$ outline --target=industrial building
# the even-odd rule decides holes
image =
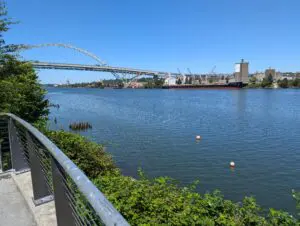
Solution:
[[[169,77],[165,79],[164,84],[165,85],[176,85],[176,78],[174,77]]]
[[[244,59],[242,59],[240,63],[236,63],[235,66],[235,70],[234,77],[236,82],[241,82],[247,84],[249,81],[249,63],[244,61]]]

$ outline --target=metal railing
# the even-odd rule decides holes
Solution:
[[[14,170],[16,174],[29,171],[30,170],[32,179],[33,191],[33,200],[36,206],[54,200],[55,204],[57,221],[58,226],[85,225],[129,225],[119,212],[113,206],[99,190],[77,166],[55,145],[44,135],[35,128],[25,121],[12,114],[6,113],[0,113],[0,162],[2,156],[2,161],[0,164],[0,173],[1,167],[10,168]]]

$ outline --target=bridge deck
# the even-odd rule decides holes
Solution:
[[[0,225],[18,226],[22,225],[23,226],[31,226],[36,225],[32,213],[29,209],[24,198],[18,189],[15,183],[10,174],[0,176]]]

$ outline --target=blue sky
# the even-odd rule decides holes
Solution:
[[[188,67],[193,72],[207,73],[216,65],[216,72],[233,72],[234,64],[243,58],[250,62],[250,72],[261,71],[270,66],[282,71],[300,71],[300,0],[253,0],[249,1],[233,0],[125,0],[50,0],[29,0],[25,1],[15,0],[8,0],[7,5],[10,17],[20,21],[19,25],[15,25],[5,36],[7,43],[37,44],[42,43],[68,43],[88,50],[96,54],[110,65],[176,72],[178,67],[184,73]],[[91,64],[96,64],[93,60],[71,50],[52,47],[32,50],[22,53],[23,58],[30,60]],[[65,82],[68,78],[71,82],[88,81],[112,77],[108,74],[91,72],[44,70],[39,72],[40,80],[46,83],[54,83]]]

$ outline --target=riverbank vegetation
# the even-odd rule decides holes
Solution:
[[[156,74],[155,76],[154,74],[153,79],[152,78],[147,80],[147,81],[144,86],[144,88],[148,89],[157,88],[162,88],[164,84],[164,80],[163,78],[159,78]]]
[[[277,82],[279,87],[284,88],[300,88],[300,78],[297,78],[292,80],[288,80],[285,78],[281,80],[280,80]]]
[[[56,86],[54,87],[65,88],[101,88],[99,89],[108,88],[122,88],[124,85],[122,80],[120,79],[108,79],[110,80],[105,80],[89,82],[75,83],[71,83],[68,81],[64,84],[55,85]],[[55,86],[52,84],[48,84],[45,86],[49,86],[51,87]]]
[[[108,80],[95,81],[91,82],[75,83],[69,83],[68,81],[64,84],[57,85],[51,84],[50,84],[45,85],[49,87],[68,88],[102,88],[100,89],[107,88],[122,88],[124,87],[124,83],[129,83],[130,81],[123,80],[119,79],[106,79]],[[152,77],[144,77],[136,79],[135,82],[136,82],[143,85],[140,86],[147,89],[158,88],[162,88],[165,80],[156,75]]]
[[[285,78],[275,81],[271,75],[270,75],[266,77],[260,82],[257,81],[256,77],[251,77],[249,80],[249,82],[246,88],[272,88],[276,87],[283,88],[300,88],[300,78],[296,78],[289,80],[286,78]]]
[[[253,197],[245,197],[241,203],[237,203],[224,199],[219,191],[203,194],[196,193],[197,182],[187,186],[181,185],[169,177],[148,178],[143,172],[139,170],[139,178],[133,179],[132,177],[124,176],[115,164],[111,156],[104,150],[103,146],[91,141],[79,135],[64,131],[50,131],[45,124],[48,113],[48,102],[45,98],[45,91],[38,82],[37,77],[31,65],[27,63],[20,62],[17,57],[8,54],[1,51],[0,62],[0,111],[11,112],[28,121],[33,123],[67,155],[85,173],[106,196],[128,221],[132,225],[251,225],[300,225],[300,221],[288,213],[283,211],[271,209],[265,215]],[[293,195],[297,203],[298,208],[300,208],[300,194],[294,191]],[[7,24],[7,20],[1,19],[1,25],[0,29],[1,35],[7,28],[2,26]],[[0,15],[5,16],[3,3],[0,4]],[[158,81],[157,86],[162,82]]]

